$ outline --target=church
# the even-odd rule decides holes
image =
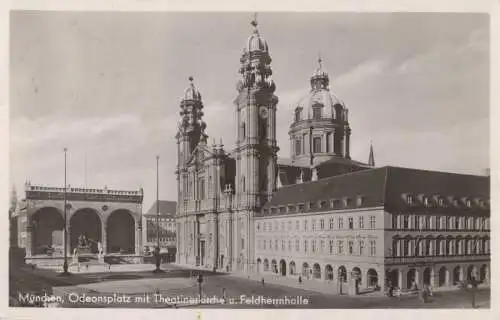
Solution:
[[[448,285],[472,276],[489,281],[489,177],[457,174],[393,167],[376,168],[372,146],[367,164],[350,158],[350,129],[348,107],[329,88],[330,79],[320,60],[310,79],[310,91],[289,110],[294,114],[289,128],[290,158],[278,158],[279,147],[276,138],[276,113],[279,100],[275,93],[276,86],[272,78],[272,61],[267,43],[259,33],[257,21],[252,20],[253,32],[247,40],[241,58],[234,110],[236,114],[236,146],[227,151],[222,144],[208,143],[207,125],[203,120],[203,99],[192,78],[180,101],[180,119],[176,136],[178,157],[176,171],[178,191],[177,212],[177,263],[228,272],[267,273],[331,282],[341,291],[343,283],[354,283],[365,287],[384,286],[389,281],[405,289],[415,282],[421,284]]]

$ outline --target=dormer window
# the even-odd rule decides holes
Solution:
[[[439,198],[438,201],[438,203],[439,207],[443,207],[444,206],[444,202],[443,198]]]
[[[472,203],[471,205],[471,201],[472,200],[468,199],[466,201],[466,205],[468,208],[472,208],[471,207]]]
[[[293,205],[289,205],[288,207],[288,211],[289,213],[293,213],[295,208]]]
[[[323,200],[324,201],[320,201],[320,207],[323,209],[327,208],[327,202]]]
[[[406,200],[407,204],[412,205],[414,203],[414,199],[412,195],[408,194],[407,196],[406,194]]]
[[[279,207],[279,212],[282,214],[286,212],[286,208],[283,206],[284,207]]]
[[[423,202],[424,206],[428,207],[430,203],[429,204],[429,200],[428,197],[424,196],[423,198]]]
[[[316,203],[314,202],[309,202],[309,209],[311,210],[316,208]]]
[[[299,211],[304,212],[304,204],[300,204],[298,205]]]
[[[344,207],[348,207],[350,203],[350,199],[348,198],[344,198],[343,201],[343,205]]]
[[[363,198],[362,196],[358,196],[356,200],[356,204],[358,207],[362,206],[363,202]]]

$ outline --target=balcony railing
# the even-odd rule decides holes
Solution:
[[[481,260],[490,259],[490,253],[480,253],[482,254],[460,255],[444,255],[422,256],[411,256],[389,257],[385,257],[385,262],[389,264],[409,264],[413,263],[434,262],[441,262],[462,261]]]

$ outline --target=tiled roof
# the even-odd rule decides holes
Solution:
[[[287,213],[295,213],[297,212],[297,208],[290,212],[286,206],[293,204],[298,205],[303,204],[308,212],[321,211],[325,210],[322,206],[322,201],[326,201],[326,204],[332,209],[330,201],[334,200],[333,207],[338,206],[342,208],[372,207],[384,205],[384,187],[387,168],[381,168],[379,169],[365,170],[347,174],[330,177],[311,182],[286,186],[278,190],[273,196],[270,202],[264,206],[264,210],[269,210],[266,214],[265,211],[261,212],[262,215],[277,214],[285,214],[278,209],[276,212],[271,212],[270,208],[284,206]],[[361,197],[361,204],[358,203],[358,196]],[[314,208],[310,208],[311,201]]]
[[[157,203],[159,202],[159,213],[163,216],[175,216],[176,212],[176,207],[177,203],[175,201],[171,201],[159,200],[159,201],[155,201],[151,207],[146,214],[149,215],[158,213],[157,212]]]
[[[322,179],[316,181],[285,186],[277,191],[259,214],[263,216],[272,215],[280,215],[301,212],[319,212],[327,210],[364,208],[384,206],[386,211],[392,212],[403,211],[422,211],[437,210],[444,212],[451,210],[457,210],[456,206],[460,206],[460,210],[482,211],[489,210],[489,200],[490,196],[489,177],[413,169],[394,167],[380,167],[382,168],[369,169]],[[411,206],[407,202],[407,195],[411,195],[415,200]],[[467,199],[471,200],[473,204],[470,209],[466,207]],[[427,205],[424,205],[424,198],[428,199]],[[439,198],[445,200],[440,202]]]

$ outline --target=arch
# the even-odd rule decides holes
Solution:
[[[387,284],[388,286],[399,287],[399,279],[398,275],[399,271],[396,267],[395,269],[390,269],[386,270],[386,274]]]
[[[296,265],[294,261],[291,261],[289,264],[289,274],[291,275],[295,275],[296,273]]]
[[[329,264],[328,263],[325,267],[325,279],[328,280],[333,280],[333,269],[331,265]]]
[[[316,262],[313,266],[313,278],[316,279],[321,279],[321,268],[319,264],[317,263]]]
[[[426,285],[430,285],[431,281],[431,275],[432,269],[430,267],[426,267],[423,272],[423,284]]]
[[[70,237],[69,242],[71,250],[77,249],[80,254],[89,253],[98,253],[98,243],[102,243],[102,222],[101,217],[96,210],[88,208],[82,208],[73,213],[70,219]]]
[[[447,284],[448,273],[448,269],[444,266],[439,269],[438,278],[438,285],[439,287],[443,286]]]
[[[276,273],[278,273],[277,264],[276,260],[274,259],[272,259],[271,264],[271,272]]]
[[[264,259],[263,266],[264,271],[267,272],[269,271],[269,261],[266,257],[266,259]]]
[[[366,277],[367,277],[367,286],[370,287],[374,287],[378,285],[378,274],[375,269],[371,268],[369,269],[368,269]]]
[[[64,220],[60,212],[61,211],[54,207],[45,207],[39,209],[31,215],[29,221],[31,228],[32,238],[32,242],[31,244],[32,250],[31,254],[35,255],[38,254],[50,254],[54,249],[57,253],[64,254]]]
[[[286,276],[287,273],[286,272],[287,266],[286,261],[282,259],[281,261],[280,259],[280,273],[282,276]]]
[[[342,282],[347,282],[347,272],[346,268],[342,265],[338,268],[338,279]]]
[[[309,274],[309,268],[310,270],[308,263],[306,262],[304,262],[302,266],[302,275],[307,278]]]
[[[474,265],[469,265],[467,268],[467,280],[470,281],[474,278],[477,279],[477,271]]]
[[[406,286],[407,288],[411,288],[414,286],[416,279],[416,271],[414,268],[410,268],[407,273],[407,281]]]
[[[262,265],[262,261],[261,258],[258,258],[257,261],[257,273],[260,273],[261,271],[262,266],[260,265]]]
[[[453,270],[453,272],[452,283],[455,284],[461,281],[462,279],[461,275],[462,271],[460,266],[456,266]]]
[[[118,209],[111,213],[107,220],[107,237],[108,253],[116,253],[131,254],[135,253],[135,220],[130,211],[123,209]]]
[[[362,282],[362,274],[360,268],[356,266],[352,268],[351,275],[354,279],[360,283]]]
[[[488,275],[488,266],[485,264],[483,264],[480,268],[479,276],[479,280],[482,282],[486,282]]]

